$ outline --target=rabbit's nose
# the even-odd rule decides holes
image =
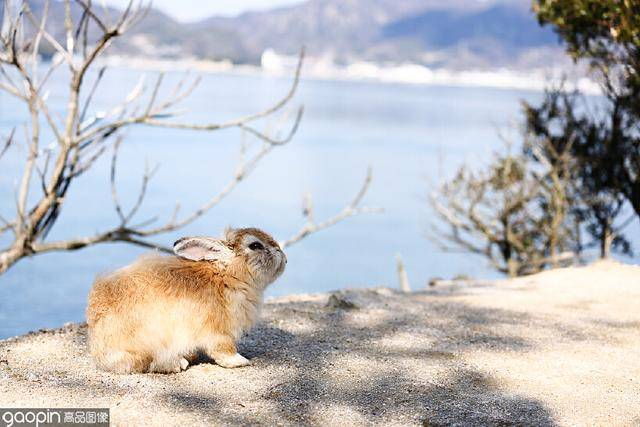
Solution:
[[[285,254],[281,249],[277,249],[277,255],[278,263],[280,264],[280,268],[284,268],[284,267],[287,263],[287,258]]]

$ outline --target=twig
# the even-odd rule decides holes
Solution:
[[[90,5],[87,5],[84,1],[80,0],[74,0],[83,7],[84,11],[84,13],[91,17],[94,21],[104,33],[108,32],[109,31],[107,27],[102,21],[102,20],[97,17],[93,11]]]
[[[205,214],[218,204],[238,186],[253,170],[263,157],[264,158],[274,147],[265,143],[259,152],[251,159],[247,163],[241,162],[235,175],[225,187],[199,208],[181,220],[176,219],[178,208],[175,210],[171,220],[162,226],[151,229],[143,230],[133,230],[132,233],[138,236],[149,236],[169,232],[183,227],[193,222]]]
[[[92,100],[94,94],[97,88],[103,77],[105,70],[106,72],[106,67],[103,67],[99,70],[93,85],[86,99],[83,107],[80,114],[79,119],[80,123],[84,122],[87,111]]]
[[[9,135],[5,139],[5,143],[3,147],[0,151],[0,158],[2,158],[6,152],[7,152],[14,140],[15,130],[15,126],[11,131]]]
[[[293,245],[309,235],[332,226],[345,219],[357,215],[367,213],[379,213],[383,211],[381,208],[369,207],[359,207],[360,202],[368,190],[372,179],[372,173],[371,168],[368,168],[365,180],[359,191],[351,202],[336,215],[320,223],[316,223],[312,221],[313,214],[310,202],[305,207],[304,213],[307,221],[300,231],[288,239],[278,243],[283,248]]]
[[[113,148],[113,152],[111,161],[110,174],[110,180],[111,192],[112,198],[116,212],[120,220],[121,225],[126,225],[126,217],[123,212],[118,196],[117,192],[116,177],[116,168],[118,153],[119,148],[122,142],[122,137],[118,137],[115,142]]]
[[[0,221],[5,225],[0,226],[0,234],[4,233],[5,232],[10,229],[14,231],[14,235],[16,231],[16,228],[15,230],[16,224],[12,222],[10,222],[6,219],[0,215]]]

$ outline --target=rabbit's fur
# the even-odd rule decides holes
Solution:
[[[228,229],[223,238],[189,237],[178,240],[174,246],[175,256],[147,255],[130,265],[105,276],[97,278],[90,293],[87,314],[90,352],[99,368],[120,373],[147,372],[178,372],[188,366],[199,352],[203,351],[223,367],[245,366],[249,361],[236,352],[236,342],[244,331],[250,328],[256,319],[265,287],[274,281],[284,270],[286,258],[276,241],[266,233],[254,228],[242,229]]]

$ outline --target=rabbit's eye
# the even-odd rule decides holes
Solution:
[[[263,250],[264,248],[264,247],[261,243],[256,241],[257,242],[254,242],[249,245],[249,249],[254,250]]]

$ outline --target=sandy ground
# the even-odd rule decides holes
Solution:
[[[346,291],[330,295],[302,296],[276,299],[266,304],[261,323],[242,341],[241,352],[253,361],[250,367],[228,370],[209,363],[199,364],[182,373],[170,375],[115,375],[97,371],[85,351],[86,326],[70,324],[59,330],[42,331],[0,342],[0,407],[110,407],[114,425],[194,425],[211,424],[350,425],[374,424],[395,425],[640,425],[640,267],[603,262],[590,267],[562,269],[516,280],[477,285],[448,285],[408,294],[385,289]]]

